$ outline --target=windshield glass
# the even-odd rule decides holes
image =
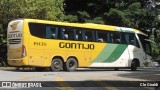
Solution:
[[[151,45],[149,41],[148,42],[149,38],[148,37],[140,34],[138,34],[140,41],[142,45],[143,49],[146,53],[146,54],[151,55]]]

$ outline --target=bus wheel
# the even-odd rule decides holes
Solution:
[[[115,66],[114,70],[117,71],[120,69],[116,67]]]
[[[136,71],[138,66],[136,61],[134,59],[131,64],[131,69],[132,71]]]
[[[64,68],[68,71],[75,71],[78,65],[77,60],[74,58],[69,58],[66,63]]]
[[[54,71],[60,71],[62,69],[63,65],[62,60],[59,58],[54,58],[51,63],[51,70]]]
[[[41,67],[35,67],[35,70],[38,71],[43,71],[47,68]]]

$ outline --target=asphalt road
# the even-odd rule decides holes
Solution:
[[[40,90],[44,89],[55,90],[86,90],[84,89],[93,90],[117,90],[124,89],[129,90],[127,89],[134,90],[135,90],[135,87],[138,90],[156,90],[160,89],[159,87],[154,87],[147,86],[149,87],[141,86],[143,87],[138,86],[134,87],[135,83],[139,85],[141,82],[142,86],[144,83],[144,85],[149,82],[150,84],[150,81],[154,83],[155,82],[160,81],[160,68],[141,68],[136,71],[131,71],[128,69],[120,69],[119,71],[115,71],[112,69],[78,69],[77,71],[73,72],[63,72],[65,71],[57,72],[52,72],[48,70],[41,72],[40,72],[33,70],[24,70],[16,71],[15,69],[7,70],[1,69],[0,72],[0,81],[20,81],[24,82],[29,81],[41,81],[39,82],[48,81],[53,81],[56,83],[58,83],[59,87],[58,86],[54,87],[33,88],[28,88],[35,90],[35,89]],[[83,86],[83,84],[87,84],[83,87],[71,86],[77,82],[78,82],[77,86],[80,84]],[[16,90],[19,89],[29,89],[27,88],[16,88]],[[4,90],[4,89],[9,90],[8,88],[0,88]],[[50,87],[49,83],[46,84]],[[133,85],[133,88],[132,86],[130,83],[134,84]],[[72,81],[73,82],[68,82],[68,81]],[[129,86],[126,85],[131,85],[131,87]],[[51,82],[52,85],[51,86],[54,84],[52,83]],[[96,82],[91,82],[94,81]],[[136,82],[139,81],[138,83]],[[120,86],[115,86],[118,85]]]

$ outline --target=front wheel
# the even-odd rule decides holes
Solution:
[[[131,69],[132,71],[136,71],[138,66],[136,62],[137,61],[132,61],[131,65]]]
[[[69,58],[65,64],[64,69],[64,70],[71,71],[75,71],[78,65],[77,60],[74,58]]]
[[[53,71],[60,71],[62,69],[63,65],[62,60],[59,58],[54,58],[51,63],[51,68],[49,68]]]

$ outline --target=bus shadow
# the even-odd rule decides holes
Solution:
[[[143,80],[156,81],[160,81],[160,69],[158,70],[153,70],[155,69],[151,70],[144,70],[146,69],[143,70],[133,71],[129,73],[119,74],[118,76],[126,78],[136,79]]]
[[[75,71],[72,72],[100,72],[104,71],[105,73],[105,71],[114,72],[121,71],[134,72],[129,69],[123,69],[115,70],[112,68],[79,68]],[[38,71],[33,68],[23,68],[25,69],[21,68],[18,70],[15,68],[11,69],[3,69],[1,70],[6,71],[19,72],[56,72],[54,71],[49,70],[51,69],[46,68],[46,69],[42,71]],[[61,71],[58,72],[67,72],[69,71],[65,71],[61,70]],[[137,72],[140,71],[144,71],[142,70],[137,70]]]
[[[83,68],[85,69],[77,69],[76,72],[90,72],[97,71],[95,72],[108,71],[130,71],[130,69],[123,69],[117,70],[111,69],[105,68],[107,69],[101,69],[97,68],[99,69],[95,69],[85,68],[87,69]]]

